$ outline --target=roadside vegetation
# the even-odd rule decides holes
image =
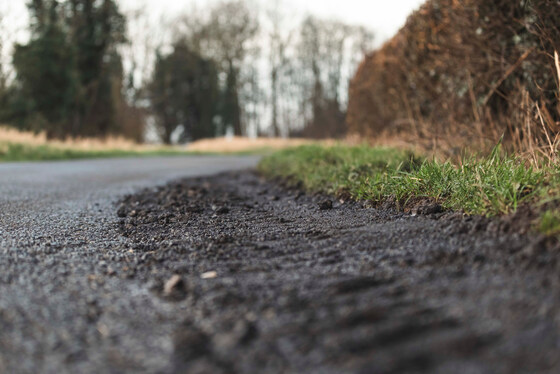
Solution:
[[[136,144],[132,141],[116,137],[101,139],[86,138],[80,139],[50,140],[44,132],[36,134],[31,132],[25,132],[6,127],[0,127],[0,162],[17,161],[34,161],[57,160],[137,156],[177,155],[186,153],[185,148],[142,145]]]
[[[77,0],[34,0],[16,2],[17,6],[0,8],[0,122],[24,131],[44,131],[50,139],[120,136],[140,143],[156,133],[163,144],[182,143],[232,134],[241,137],[252,136],[331,138],[344,136],[346,129],[345,115],[347,107],[349,81],[359,63],[373,47],[374,35],[367,27],[305,14],[292,14],[290,4],[283,1],[264,2],[259,7],[249,0],[206,1],[196,6],[185,6],[172,15],[165,12],[166,19],[154,19],[152,12],[158,7],[137,2]],[[24,2],[27,9],[27,22],[21,25],[9,21],[14,17],[20,18]]]
[[[560,160],[558,151],[560,147],[560,42],[560,8],[551,0],[536,1],[476,0],[465,2],[449,0],[427,0],[419,10],[410,15],[406,23],[394,37],[363,60],[351,84],[347,117],[349,133],[358,138],[372,140],[384,144],[413,144],[420,154],[437,155],[412,164],[413,168],[372,168],[365,159],[352,164],[352,168],[366,168],[366,175],[341,184],[355,197],[379,201],[395,198],[400,205],[417,198],[432,199],[447,209],[462,210],[469,214],[492,216],[512,213],[525,206],[539,218],[532,224],[547,235],[560,235]],[[294,170],[300,158],[305,158],[305,150],[298,150],[292,155],[280,154],[262,163],[265,170],[278,170],[314,190],[316,186]],[[324,187],[336,193],[339,186],[324,182]],[[282,162],[288,158],[296,164],[288,167]],[[330,149],[323,152],[338,154],[344,150]],[[339,168],[342,163],[322,167]],[[406,159],[400,159],[402,165],[407,165]]]
[[[0,126],[0,162],[61,160],[95,158],[168,156],[191,155],[233,154],[237,155],[254,154],[269,154],[276,150],[308,144],[329,144],[324,142],[319,142],[303,139],[255,138],[238,137],[205,139],[193,142],[186,146],[153,145],[137,144],[121,137],[108,137],[104,139],[89,138],[58,140],[49,139],[45,133],[34,134]]]
[[[116,149],[92,150],[65,148],[49,145],[33,145],[18,143],[0,142],[0,162],[31,161],[63,160],[80,159],[108,158],[117,157],[130,157],[167,156],[187,154],[189,152],[164,148],[147,150],[126,150]]]
[[[452,158],[466,148],[486,154],[503,138],[503,147],[513,154],[529,158],[535,163],[542,156],[554,159],[559,148],[560,100],[560,8],[555,0],[473,0],[465,1],[443,0],[427,0],[418,11],[411,14],[403,28],[390,40],[363,60],[351,84],[347,117],[349,133],[369,138],[379,138],[380,134],[389,134],[427,148],[434,148]]]
[[[281,151],[267,157],[259,165],[259,171],[268,177],[279,177],[294,185],[298,185],[310,192],[324,193],[350,197],[359,200],[367,200],[379,205],[389,200],[396,203],[398,208],[405,209],[409,203],[424,198],[439,204],[446,210],[461,210],[470,215],[494,216],[514,213],[521,205],[529,205],[540,213],[541,219],[533,223],[541,232],[551,235],[560,234],[560,212],[553,203],[560,198],[560,178],[558,167],[550,165],[532,166],[519,157],[504,155],[499,145],[486,157],[465,156],[457,163],[439,161],[434,158],[421,158],[407,151],[378,147],[337,145],[329,147],[307,146]]]

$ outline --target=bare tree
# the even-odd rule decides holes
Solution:
[[[254,43],[259,30],[259,22],[255,7],[244,0],[231,0],[216,3],[209,11],[205,12],[195,9],[187,16],[183,16],[176,27],[176,37],[186,40],[192,49],[201,55],[214,61],[219,65],[222,74],[222,83],[224,87],[222,103],[222,128],[232,127],[236,135],[245,135],[247,118],[242,118],[244,110],[241,96],[248,97],[255,97],[254,94],[239,95],[241,91],[245,89],[255,90],[254,78],[256,66],[246,60],[255,61],[259,50]]]
[[[268,34],[269,44],[269,57],[268,61],[270,72],[270,95],[271,117],[271,128],[273,136],[280,136],[283,132],[280,128],[280,105],[281,81],[287,72],[289,65],[288,49],[290,48],[294,34],[293,30],[286,30],[285,19],[285,14],[282,8],[280,0],[275,0],[272,5],[267,11],[267,17],[270,23],[270,30]],[[285,130],[283,134],[288,134]]]
[[[4,9],[0,9],[0,96],[4,96],[3,95],[6,89],[6,78],[5,65],[4,67],[5,62],[4,58],[5,54],[4,51],[5,47],[5,43],[6,27],[4,23],[5,22],[4,15]]]
[[[300,113],[305,122],[304,135],[316,137],[335,137],[343,135],[345,128],[345,115],[347,100],[348,83],[358,60],[362,59],[365,50],[370,43],[374,36],[363,28],[351,26],[339,21],[323,20],[308,16],[302,23],[297,48],[297,56],[299,75],[297,84],[300,90]],[[358,50],[357,45],[363,49]]]
[[[372,34],[364,28],[351,26],[340,22],[308,17],[300,24],[288,15],[285,5],[279,0],[270,1],[262,13],[248,0],[228,0],[213,2],[209,7],[203,8],[194,6],[173,25],[171,42],[164,43],[159,50],[173,45],[179,40],[200,56],[216,63],[221,94],[217,122],[217,133],[222,134],[229,128],[237,135],[253,134],[267,127],[266,133],[276,136],[285,136],[299,132],[307,126],[316,129],[306,132],[328,136],[337,136],[343,131],[347,99],[348,82],[364,53],[370,49]]]
[[[9,1],[3,2],[0,1],[0,91],[2,88],[5,90],[11,78],[13,78],[13,70],[10,65],[12,60],[13,48],[20,30],[15,21],[21,18],[14,7],[14,3]]]
[[[171,27],[162,20],[152,17],[148,12],[147,4],[146,0],[137,0],[134,4],[129,7],[124,9],[123,12],[127,20],[127,35],[128,43],[121,45],[121,53],[123,58],[126,80],[127,98],[132,105],[141,105],[137,102],[143,97],[142,89],[150,79],[152,75],[156,60],[156,51],[164,45],[166,41],[166,30]]]

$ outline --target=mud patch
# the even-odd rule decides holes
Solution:
[[[177,328],[173,339],[175,351],[170,372],[215,373],[509,373],[513,372],[548,373],[560,371],[559,345],[560,337],[560,285],[555,251],[547,242],[516,229],[516,221],[491,220],[442,211],[438,206],[418,202],[414,215],[341,199],[332,200],[324,196],[312,196],[262,180],[250,171],[181,181],[126,197],[118,208],[120,233],[133,241],[138,258],[133,271],[151,279],[152,291],[177,308]]]

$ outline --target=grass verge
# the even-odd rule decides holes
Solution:
[[[167,156],[191,154],[194,152],[188,152],[180,150],[161,148],[163,149],[139,150],[121,150],[115,149],[93,150],[77,149],[47,145],[39,145],[5,142],[0,142],[0,162],[33,161],[50,161],[76,159],[107,158],[116,157],[134,157]]]
[[[560,209],[557,203],[560,197],[560,168],[554,166],[530,167],[520,159],[502,154],[499,146],[487,157],[464,157],[458,165],[450,162],[442,162],[432,159],[423,159],[408,152],[387,148],[354,147],[339,145],[330,147],[314,146],[305,146],[277,152],[263,159],[259,166],[260,172],[269,177],[280,177],[293,184],[298,184],[308,191],[339,195],[348,193],[352,198],[382,203],[390,199],[403,208],[410,202],[422,198],[436,202],[447,210],[461,210],[470,215],[494,216],[513,213],[522,205],[529,205],[540,212],[540,221],[533,223],[544,233],[551,235],[560,235]]]
[[[89,138],[58,140],[48,140],[45,133],[37,133],[27,132],[4,126],[0,126],[0,162],[15,161],[32,161],[119,157],[138,157],[188,155],[222,155],[226,154],[239,155],[264,155],[280,149],[318,142],[302,139],[257,138],[257,139],[239,137],[227,138],[204,139],[191,143],[187,146],[170,146],[137,144],[127,139],[116,137],[111,137],[103,139]]]
[[[241,148],[238,150],[222,150],[216,149],[202,150],[169,146],[162,146],[158,147],[150,146],[143,147],[139,146],[133,149],[113,149],[109,148],[101,149],[85,149],[69,147],[62,147],[46,144],[40,145],[4,142],[0,141],[0,162],[41,161],[56,161],[78,159],[91,159],[125,157],[144,157],[167,156],[204,155],[234,155],[238,156],[249,155],[265,155],[273,153],[276,149],[267,147]]]

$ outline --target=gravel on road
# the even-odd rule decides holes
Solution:
[[[257,157],[188,156],[180,157],[135,158],[31,163],[0,163],[0,373],[122,373],[121,368],[139,372],[157,372],[164,365],[172,350],[169,337],[175,326],[176,310],[152,295],[143,283],[113,273],[114,264],[128,254],[123,252],[128,240],[119,234],[115,203],[125,195],[146,187],[160,185],[181,177],[196,176],[254,167],[258,161]]]

